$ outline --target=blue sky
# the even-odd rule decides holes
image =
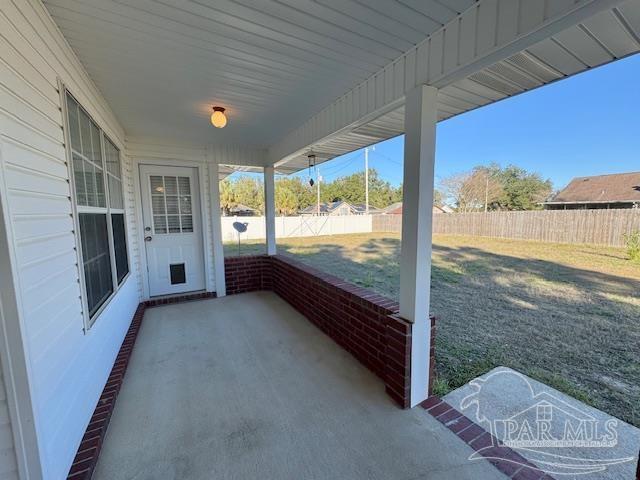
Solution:
[[[456,117],[437,124],[436,179],[473,168],[477,165],[495,162],[503,166],[511,163],[539,173],[545,178],[551,178],[555,188],[561,188],[574,177],[640,170],[640,55],[636,55]],[[402,182],[403,136],[379,143],[370,154],[370,166],[377,169],[383,178],[396,185]],[[321,173],[326,181],[364,169],[364,156],[362,150],[337,158],[321,166]]]
[[[476,166],[495,162],[503,166],[513,164],[538,173],[552,181],[556,189],[563,188],[573,177],[634,171],[640,170],[640,54],[639,54],[458,116],[437,124],[436,181],[452,174],[469,170]],[[396,186],[402,182],[403,136],[378,143],[370,154],[370,168],[376,168],[383,178]],[[364,169],[364,151],[360,150],[324,163],[319,169],[324,180],[329,181]],[[306,179],[307,171],[298,173]]]

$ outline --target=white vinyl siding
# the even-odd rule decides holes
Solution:
[[[13,436],[4,380],[2,377],[2,369],[0,364],[0,478],[4,480],[11,480],[18,479],[18,470],[16,460],[16,454],[13,441]],[[0,308],[0,315],[2,315],[1,306]]]
[[[75,230],[63,127],[61,95],[58,90],[58,81],[62,81],[119,150],[124,153],[124,133],[102,97],[39,0],[9,0],[1,2],[0,19],[0,194],[6,201],[7,219],[11,226],[9,244],[17,279],[18,305],[28,363],[41,469],[45,480],[65,478],[140,298],[138,284],[139,269],[131,252],[131,275],[104,308],[90,331],[84,333]],[[129,157],[121,155],[124,211],[126,215],[127,249],[137,254],[137,246],[131,241],[136,235],[134,196]],[[11,449],[11,436],[3,436],[2,400],[0,400],[0,472],[12,468],[5,453]],[[92,204],[103,204],[102,191],[89,188]],[[86,153],[90,159],[94,153],[93,143]]]

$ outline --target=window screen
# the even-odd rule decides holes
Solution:
[[[80,233],[82,245],[83,262],[87,299],[90,317],[103,304],[113,291],[113,284],[107,227],[107,216],[103,214],[95,214],[79,213]]]
[[[112,222],[113,236],[115,255],[116,270],[118,283],[120,283],[128,273],[128,261],[126,241],[125,219],[123,214],[111,214]]]
[[[78,221],[85,289],[89,318],[93,318],[96,313],[113,293],[129,272],[127,251],[123,192],[120,154],[117,148],[71,95],[67,91],[67,119],[68,139],[73,176],[74,199],[78,214]]]
[[[105,137],[105,155],[108,185],[109,191],[110,207],[114,209],[124,209],[124,203],[122,189],[120,158],[119,151],[111,141]]]

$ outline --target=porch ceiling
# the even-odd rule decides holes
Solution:
[[[473,4],[475,0],[380,0],[363,3],[353,0],[284,0],[279,2],[259,0],[43,0],[46,6],[74,50],[106,98],[128,134],[137,137],[163,138],[205,144],[219,142],[266,146],[270,145],[338,97],[389,63]],[[228,108],[229,124],[223,131],[212,128],[208,119],[213,104]]]
[[[636,53],[640,51],[640,1],[632,0],[564,30],[510,57],[440,89],[438,97],[438,117],[441,121],[494,102],[519,94]],[[304,151],[280,164],[291,169],[302,169],[307,167],[307,151],[314,151],[319,163],[404,133],[404,106],[401,106],[367,123],[352,128],[311,145]]]
[[[592,3],[597,14],[574,22],[565,18],[553,33],[518,52],[513,48],[507,58],[469,68],[462,74],[453,73],[429,82],[439,88],[439,121],[578,73],[640,51],[640,0],[593,2],[585,0],[562,0],[545,9],[522,0],[516,10],[516,22],[499,24],[504,6],[518,4],[493,0],[377,0],[364,3],[357,0],[174,0],[44,0],[47,8],[115,112],[129,136],[165,139],[202,144],[232,143],[269,148],[269,162],[274,162],[280,173],[290,173],[306,168],[308,151],[313,150],[319,162],[404,133],[403,95],[397,93],[397,65],[405,65],[403,85],[421,77],[415,45],[442,43],[439,65],[444,73],[454,51],[454,66],[462,69],[462,34],[450,44],[443,40],[442,25],[448,31],[477,15],[474,40],[465,43],[479,51],[481,26],[497,39],[525,23],[536,23],[535,15],[553,16],[552,11]],[[208,120],[212,104],[228,107],[229,125],[223,130],[213,129]],[[348,107],[361,114],[369,107],[372,88],[376,109],[380,95],[384,98],[383,107],[353,123],[341,125],[337,118],[356,116]],[[432,70],[432,58],[427,57],[428,68]],[[387,70],[395,72],[388,81]]]

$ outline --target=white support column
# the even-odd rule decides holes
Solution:
[[[406,95],[405,106],[405,130],[402,229],[400,272],[400,317],[413,323],[412,332],[411,368],[411,408],[427,398],[428,394],[430,359],[430,334],[431,327],[429,318],[432,240],[432,216],[434,185],[434,171],[437,113],[437,88],[420,84]]]
[[[216,159],[209,153],[208,160],[210,182],[212,234],[214,265],[214,269],[216,293],[218,297],[222,297],[226,295],[225,267],[224,262],[224,250],[222,240],[221,217],[220,201],[219,182],[219,167]]]
[[[275,194],[274,171],[274,166],[264,168],[264,183],[265,205],[265,216],[266,238],[266,247],[268,255],[276,255],[275,215]]]

